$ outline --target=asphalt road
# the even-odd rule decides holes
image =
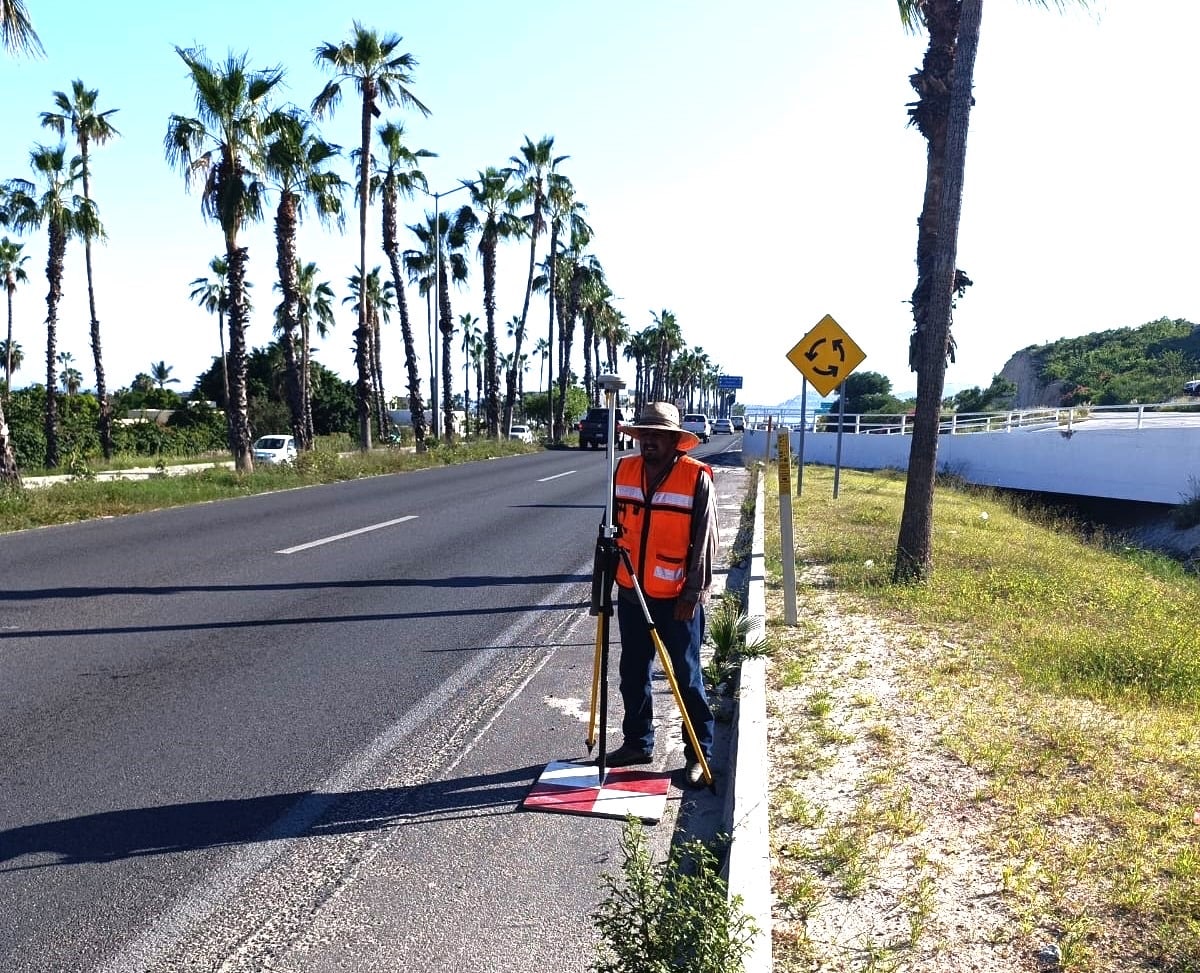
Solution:
[[[608,470],[604,454],[564,450],[0,536],[0,902],[0,968],[8,973],[297,969],[485,971],[552,962],[558,970],[587,969],[597,866],[619,868],[619,828],[599,819],[516,812],[520,801],[547,760],[584,754],[580,705],[589,685],[595,621],[587,615],[592,549],[603,510]],[[718,439],[697,454],[720,451]]]

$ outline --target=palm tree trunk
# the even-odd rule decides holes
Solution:
[[[442,339],[442,359],[441,363],[443,424],[445,443],[452,444],[454,440],[454,426],[453,407],[451,391],[452,385],[451,350],[452,346],[453,326],[444,257],[437,269],[439,277],[440,328]]]
[[[531,239],[527,281],[519,326],[516,333],[514,355],[519,358],[526,325],[533,286],[536,264],[536,248],[542,216],[541,190],[534,196],[534,207],[530,235]],[[516,393],[512,374],[506,376],[506,389],[503,413],[503,428],[507,431],[511,426]],[[553,332],[553,324],[551,320],[551,340]]]
[[[21,488],[21,479],[15,457],[10,429],[2,406],[0,406],[0,486]]]
[[[492,239],[483,250],[484,304],[486,321],[485,354],[486,381],[485,385],[487,428],[487,437],[494,440],[500,438],[499,374],[497,367],[497,341],[495,317],[496,240]],[[507,420],[511,418],[511,408],[506,391],[505,415]],[[506,388],[512,384],[511,377],[506,383]]]
[[[396,192],[385,192],[383,199],[383,224],[384,248],[392,274],[404,345],[408,401],[411,421],[417,452],[424,452],[426,448],[426,427],[414,337],[401,270],[399,247],[397,237]]]
[[[387,409],[386,396],[382,373],[381,350],[381,320],[377,309],[373,319],[373,359],[375,394],[380,436],[386,440],[390,438],[391,428],[391,419]]]
[[[557,225],[552,225],[551,232],[549,268],[549,326],[547,358],[547,418],[551,444],[558,444],[563,436],[557,424],[557,413],[554,407],[554,355],[555,351],[554,338],[555,299],[556,283],[556,267],[555,256],[557,244]]]
[[[4,402],[6,403],[10,400],[11,390],[13,329],[13,300],[14,288],[6,285],[7,299],[7,334],[5,364],[5,385]]]
[[[371,421],[372,384],[370,368],[370,323],[367,315],[366,286],[366,246],[372,110],[376,91],[374,80],[365,77],[362,82],[362,97],[359,181],[358,186],[359,210],[360,259],[359,264],[360,284],[358,328],[356,333],[357,347],[356,362],[359,374],[356,388],[357,410],[361,451],[367,452],[372,448]]]
[[[66,237],[63,229],[52,223],[49,228],[49,257],[47,267],[47,275],[49,286],[47,297],[47,339],[46,362],[47,366],[46,399],[44,416],[45,452],[45,464],[48,469],[56,469],[60,463],[58,437],[57,387],[55,372],[57,349],[57,326],[58,308],[62,294],[62,279],[66,247]]]
[[[225,319],[224,306],[218,309],[219,332],[224,400],[222,404],[223,409],[228,410],[230,399],[228,368],[228,359],[225,340]],[[226,299],[224,296],[221,299],[223,303]]]
[[[231,401],[227,410],[230,429],[230,443],[236,470],[244,474],[253,472],[252,437],[248,414],[247,371],[247,353],[245,335],[246,304],[245,299],[245,269],[248,258],[248,248],[237,246],[235,238],[227,242],[227,259],[230,297],[229,320],[230,393]]]
[[[306,317],[303,323],[302,328],[301,364],[300,371],[302,387],[302,397],[304,417],[304,440],[307,444],[306,448],[311,449],[315,446],[315,433],[312,415],[310,345],[310,326]]]
[[[948,64],[949,78],[941,79],[940,89],[949,91],[949,98],[927,123],[918,122],[928,140],[926,192],[919,227],[917,285],[913,296],[914,330],[911,362],[917,374],[917,401],[893,578],[895,582],[923,581],[932,570],[932,523],[940,413],[949,343],[954,288],[974,63],[978,44],[982,0],[940,0],[927,10],[930,41],[923,69],[913,82],[924,104],[930,98],[929,85],[938,64]]]
[[[96,310],[93,280],[91,242],[90,237],[84,239],[85,262],[90,318],[90,335],[96,378],[96,394],[98,406],[98,431],[103,455],[105,459],[111,459],[113,453],[112,422],[111,405],[107,395],[105,371],[103,363],[100,327]]]
[[[284,192],[281,197],[276,217],[277,270],[283,298],[279,311],[279,323],[282,331],[281,344],[284,357],[286,395],[289,407],[291,431],[301,450],[312,448],[305,434],[303,393],[295,344],[295,334],[299,302],[298,265],[296,253],[297,218],[295,194]]]

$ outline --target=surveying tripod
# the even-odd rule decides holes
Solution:
[[[614,491],[617,393],[625,385],[618,375],[605,374],[597,377],[597,386],[605,392],[607,411],[607,437],[608,485],[604,520],[600,527],[594,557],[590,614],[597,616],[597,621],[587,747],[590,755],[597,742],[597,721],[599,725],[599,749],[596,762],[600,781],[604,781],[606,769],[607,714],[608,706],[608,669],[611,621],[613,614],[613,591],[618,565],[623,563],[630,578],[659,660],[669,684],[693,750],[701,767],[706,784],[712,786],[713,778],[705,755],[699,746],[694,728],[684,704],[669,655],[658,633],[628,551],[618,543],[619,529],[614,520]]]

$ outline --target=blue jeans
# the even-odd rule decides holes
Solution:
[[[657,654],[640,604],[619,596],[616,601],[621,640],[619,669],[620,687],[624,710],[622,729],[625,743],[649,753],[654,749],[654,733],[652,693],[652,670]],[[705,760],[711,759],[715,720],[704,689],[700,650],[704,634],[705,617],[702,605],[698,604],[691,621],[676,621],[673,616],[675,600],[646,598],[647,604],[656,629],[670,659],[682,700]],[[696,756],[684,726],[682,732],[686,760],[693,760]]]

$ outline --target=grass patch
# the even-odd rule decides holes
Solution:
[[[179,476],[159,472],[143,480],[101,480],[79,473],[71,480],[47,486],[0,490],[0,532],[74,522],[97,517],[116,516],[202,502],[366,477],[443,466],[533,451],[533,447],[514,441],[483,441],[436,447],[420,454],[385,448],[365,453],[341,453],[324,448],[300,455],[296,463],[272,466],[259,465],[252,474],[243,475],[219,464]],[[155,461],[141,456],[140,468],[155,469]],[[129,469],[126,457],[108,469]],[[214,462],[211,457],[196,462]]]
[[[985,490],[940,483],[935,499],[933,573],[926,584],[893,586],[890,581],[904,490],[903,474],[841,471],[840,498],[832,501],[832,469],[808,467],[803,496],[793,498],[799,600],[809,584],[833,590],[840,611],[878,618],[902,654],[903,703],[936,715],[943,748],[979,775],[974,801],[989,810],[985,852],[994,860],[1013,934],[1031,956],[1040,942],[1058,943],[1062,970],[1110,972],[1132,969],[1200,972],[1200,690],[1200,578],[1152,554],[1088,541],[1068,523]],[[923,820],[905,790],[876,795],[849,818],[834,822],[810,852],[819,873],[837,873],[844,895],[860,892],[873,837],[914,834]],[[804,687],[814,649],[812,628],[776,629],[772,679],[776,686]],[[927,936],[933,880],[921,872],[897,907],[908,916],[913,945]],[[878,758],[900,761],[900,742],[887,728],[886,714],[873,709],[865,730]],[[768,563],[779,565],[777,503],[768,474],[767,525]],[[802,903],[819,899],[805,880],[791,874],[785,883]],[[825,716],[822,686],[814,686],[805,709],[808,719]],[[820,820],[821,809],[809,803],[802,808],[807,821]],[[798,806],[794,796],[776,814]]]

